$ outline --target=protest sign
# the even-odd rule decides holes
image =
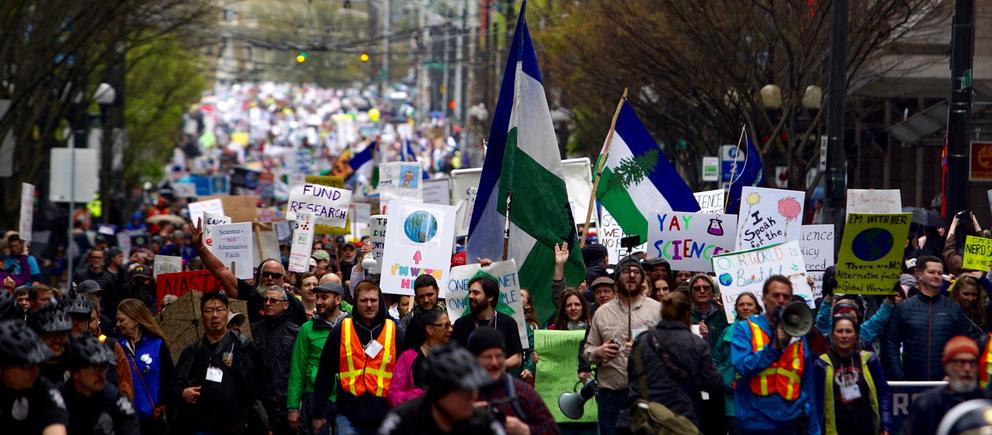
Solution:
[[[251,222],[241,222],[207,227],[204,234],[204,243],[213,254],[226,266],[232,270],[237,278],[246,279],[252,279],[255,264],[253,257],[252,226]]]
[[[121,232],[115,235],[117,243],[118,248],[123,252],[126,258],[130,256],[132,248],[132,242],[130,234],[126,232]]]
[[[707,191],[692,193],[700,207],[700,213],[723,213],[725,205],[725,195],[726,191],[723,189],[716,189]]]
[[[287,219],[296,221],[298,212],[303,211],[312,214],[315,222],[326,226],[341,228],[345,227],[348,209],[351,199],[351,192],[347,190],[307,183],[292,187],[287,208]]]
[[[371,205],[367,203],[354,203],[355,217],[356,222],[366,223],[369,221],[371,214]]]
[[[376,266],[370,271],[373,275],[381,272],[383,261],[383,257],[387,224],[387,219],[386,215],[372,215],[369,221],[369,234],[370,236],[369,243],[372,243],[373,250],[370,254],[376,262]]]
[[[222,289],[222,285],[215,277],[212,273],[206,270],[193,271],[161,274],[155,277],[157,293],[157,301],[161,301],[164,296],[168,295],[181,296],[193,290],[203,292],[213,292]]]
[[[182,272],[182,257],[178,256],[156,255],[153,261],[153,276],[158,276],[160,274]]]
[[[735,250],[740,251],[754,249],[778,243],[799,240],[801,236],[801,226],[805,196],[805,192],[797,191],[763,188],[745,186],[742,190],[742,202],[738,219],[738,229]]]
[[[806,280],[806,270],[800,245],[797,240],[785,243],[773,245],[751,250],[730,253],[714,257],[712,261],[719,285],[725,313],[729,322],[734,322],[734,306],[736,299],[741,293],[750,292],[757,297],[759,304],[763,304],[761,298],[764,282],[773,275],[784,275],[792,282],[794,295],[801,296],[811,308],[814,304],[813,293]]]
[[[278,212],[273,208],[258,208],[257,211],[257,222],[262,223],[270,223],[274,221]]]
[[[413,202],[418,202],[422,201],[422,190],[423,186],[421,178],[422,166],[416,162],[389,162],[379,164],[379,180],[378,189],[384,201],[401,200]]]
[[[869,189],[847,189],[847,200],[846,211],[848,214],[853,213],[866,213],[875,214],[898,213],[902,213],[901,192],[897,189],[885,189],[881,190]]]
[[[224,208],[221,199],[216,198],[207,200],[189,203],[188,205],[189,215],[192,223],[195,225],[202,219],[204,228],[207,224],[204,214],[209,213],[215,216],[224,216]]]
[[[279,242],[274,230],[272,230],[271,224],[263,224],[257,223],[253,225],[253,237],[254,243],[252,247],[253,255],[253,259],[258,259],[256,263],[269,258],[280,259]]]
[[[190,198],[198,196],[197,193],[197,185],[192,182],[177,182],[172,184],[175,196],[179,198]]]
[[[495,262],[485,268],[481,268],[480,264],[476,263],[451,268],[450,279],[442,285],[440,279],[441,293],[440,297],[445,298],[449,319],[453,324],[458,318],[468,315],[470,311],[468,296],[468,281],[481,269],[493,277],[499,285],[500,291],[499,301],[495,310],[511,317],[516,321],[521,342],[525,347],[528,342],[519,283],[518,271],[514,259],[510,259],[506,261]]]
[[[731,251],[736,240],[737,215],[675,212],[665,211],[648,215],[648,248],[646,253],[648,258],[659,257],[667,261],[673,270],[685,270],[697,272],[712,272],[712,258],[717,255]]]
[[[836,279],[838,284],[835,294],[887,295],[893,294],[893,285],[898,282],[901,271],[904,242],[907,237],[911,220],[911,213],[885,214],[871,214],[849,213],[838,255]]]
[[[562,176],[566,184],[566,192],[572,214],[576,224],[580,226],[584,224],[589,205],[589,200],[592,195],[592,170],[589,158],[579,158],[562,160]],[[593,224],[598,223],[598,217],[594,212],[590,219]]]
[[[292,229],[289,221],[280,221],[274,223],[273,227],[276,234],[277,240],[282,241],[289,239],[291,235]]]
[[[424,203],[443,205],[450,205],[449,179],[445,178],[440,179],[423,180],[423,199]]]
[[[32,241],[34,205],[34,198],[35,186],[28,183],[21,183],[20,219],[19,224],[19,234],[21,239],[28,242]]]
[[[340,189],[346,189],[343,177],[333,176],[305,176],[305,182],[308,183]],[[343,235],[350,233],[350,225],[351,217],[347,215],[344,228],[321,224],[318,218],[315,227],[315,234],[320,235],[326,234]]]
[[[203,225],[207,226],[214,225],[228,224],[232,223],[232,219],[230,217],[219,214],[217,214],[207,211],[203,211]]]
[[[965,240],[962,269],[988,271],[992,262],[992,239],[968,235]]]
[[[297,214],[297,227],[293,234],[289,262],[289,270],[293,272],[307,272],[309,269],[309,261],[311,257],[313,242],[313,215],[306,212],[301,212]]]
[[[626,249],[622,248],[621,243],[621,239],[628,236],[605,207],[600,207],[601,213],[600,226],[597,230],[598,243],[601,244],[607,248],[610,264],[616,264],[626,253]],[[641,245],[634,248],[632,252],[646,252],[648,244],[646,240]]]
[[[455,207],[393,200],[390,204],[387,215],[387,230],[381,272],[381,287],[384,293],[407,295],[413,295],[413,282],[419,275],[428,274],[433,276],[442,290],[447,287],[454,239]]]
[[[596,422],[598,413],[596,400],[585,401],[583,417],[575,420],[566,417],[557,405],[559,396],[564,392],[573,392],[578,380],[576,369],[578,365],[578,355],[576,351],[583,342],[585,331],[580,330],[574,331],[534,330],[534,350],[540,357],[537,363],[534,388],[543,401],[548,405],[548,409],[556,422],[562,423],[575,422]],[[578,388],[582,387],[581,383]]]
[[[474,169],[454,170],[451,173],[451,184],[452,204],[457,207],[457,224],[456,234],[460,236],[467,234],[469,228],[479,181],[480,181],[481,169],[473,168]]]
[[[251,170],[250,169],[237,167],[233,169],[230,179],[230,186],[234,187],[238,187],[250,190],[257,190],[260,172]]]
[[[834,226],[829,224],[822,225],[802,225],[802,237],[800,243],[808,275],[814,278],[813,298],[821,297],[823,274],[828,266],[834,265]]]

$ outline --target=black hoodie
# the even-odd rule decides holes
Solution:
[[[344,392],[339,382],[334,414],[346,416],[351,424],[359,428],[373,431],[379,427],[389,410],[389,404],[386,397],[379,397],[367,392],[359,396]],[[340,350],[342,322],[339,322],[331,331],[323,348],[318,366],[313,394],[312,415],[318,416],[322,415],[326,402],[322,399],[329,397],[340,367]],[[381,291],[379,297],[379,310],[370,327],[353,314],[355,331],[363,347],[379,336],[387,317]],[[401,350],[399,344],[403,343],[402,332],[396,324],[394,339],[397,359]]]

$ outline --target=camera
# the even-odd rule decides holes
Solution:
[[[958,212],[955,216],[959,221],[962,220],[970,220],[971,216],[971,212],[964,210]]]
[[[622,248],[631,250],[641,244],[640,237],[639,235],[632,235],[634,236],[622,237],[620,243]]]

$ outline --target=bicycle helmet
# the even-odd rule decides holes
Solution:
[[[989,433],[992,428],[992,401],[981,399],[974,399],[959,404],[950,409],[941,420],[936,433],[939,435],[980,435]]]
[[[116,360],[116,356],[108,346],[100,342],[98,338],[90,333],[85,333],[70,340],[63,354],[65,361],[75,367],[81,367],[94,365],[107,364]]]
[[[86,298],[74,291],[70,291],[70,293],[64,297],[63,302],[64,307],[70,316],[76,316],[89,318],[91,315],[92,306]]]
[[[72,320],[64,306],[57,302],[47,304],[29,316],[28,321],[28,325],[38,333],[52,333],[67,332],[72,329]]]
[[[426,374],[428,392],[432,397],[437,398],[453,390],[458,389],[469,391],[478,389],[493,382],[489,375],[479,364],[477,359],[466,349],[453,345],[445,345],[433,350],[427,359],[424,370]]]
[[[27,366],[33,366],[50,359],[53,355],[52,351],[42,340],[39,335],[32,330],[22,320],[7,320],[0,322],[0,364]]]
[[[0,320],[8,320],[17,318],[20,311],[16,303],[13,293],[5,290],[0,290]]]

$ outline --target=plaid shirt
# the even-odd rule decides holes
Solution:
[[[489,402],[499,402],[493,406],[505,415],[516,417],[528,425],[532,435],[559,435],[560,431],[544,402],[532,387],[519,379],[504,374],[504,379],[480,390],[478,400]],[[524,416],[517,415],[512,404],[502,399],[509,399],[506,390],[506,378],[511,379],[516,391],[517,400],[520,408],[525,412]]]

